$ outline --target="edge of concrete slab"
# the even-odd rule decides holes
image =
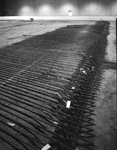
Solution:
[[[111,20],[115,21],[117,17],[117,16],[1,16],[0,19],[1,21],[8,20],[31,20],[32,17],[34,20]]]

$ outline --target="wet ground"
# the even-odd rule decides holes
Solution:
[[[74,36],[71,37],[71,41],[62,44],[65,50],[63,54],[63,49],[58,46],[58,51],[56,54],[55,49],[56,47],[53,47],[54,43],[49,44],[49,42],[46,46],[42,46],[47,50],[49,46],[52,48],[48,51],[54,56],[48,58],[52,58],[55,60],[50,60],[56,64],[57,62],[65,71],[67,66],[69,66],[69,70],[67,72],[67,77],[72,75],[76,67],[80,61],[84,56],[83,56],[88,48],[99,38],[99,34],[91,31],[89,25],[93,25],[97,22],[82,22],[84,21],[79,22],[75,21],[61,22],[14,22],[16,21],[7,22],[2,21],[0,24],[0,31],[1,37],[0,37],[2,42],[0,42],[1,48],[5,47],[4,46],[19,42],[30,37],[52,31],[58,28],[63,27],[67,25],[73,24],[86,25],[77,32],[79,36],[75,39],[75,43],[73,45]],[[107,52],[105,57],[105,61],[110,63],[106,63],[105,68],[103,68],[103,75],[102,73],[103,78],[100,89],[98,93],[98,97],[94,104],[96,105],[95,112],[96,115],[94,117],[96,126],[94,127],[96,136],[95,143],[98,146],[93,149],[98,150],[104,150],[106,149],[111,150],[115,150],[116,148],[115,144],[116,130],[116,93],[115,82],[116,78],[115,65],[116,60],[115,57],[115,22],[111,22],[110,27],[110,33],[108,36],[108,44],[106,50]],[[20,58],[19,61],[6,57],[4,60],[4,56],[7,55],[12,48],[8,47],[1,50],[1,58],[3,65],[1,66],[6,66],[5,62],[14,61],[18,64],[22,58],[24,63],[23,65],[23,69],[20,65],[19,68],[22,74],[22,70],[28,65],[30,71],[32,71],[33,66],[29,66],[34,60],[30,60],[31,56],[29,53],[31,50],[31,46],[30,40],[26,43],[21,43],[23,46],[19,44],[15,44],[14,47],[17,50],[13,52],[15,55],[20,54]],[[28,46],[28,53],[27,59],[26,63],[21,48],[25,49],[27,45]],[[61,75],[62,73],[62,78],[66,78],[63,72],[57,71],[55,66],[53,69],[53,73],[57,75],[57,74]],[[12,80],[12,76],[9,71],[9,75],[6,76],[8,84],[11,83],[8,81]],[[39,53],[41,59],[47,56],[48,52],[46,50],[46,54]],[[5,149],[4,143],[0,143],[3,150]],[[1,83],[6,82],[6,79],[4,78]],[[38,47],[39,43],[35,47],[35,52],[37,51],[36,47]],[[36,54],[33,58],[39,57]],[[61,65],[66,63],[66,67]],[[28,74],[25,74],[25,77],[28,77]],[[58,58],[57,53],[60,55]],[[33,69],[33,72],[37,71]],[[74,47],[76,49],[73,51]],[[45,61],[50,61],[49,59]],[[4,76],[4,72],[3,74],[2,78]],[[74,68],[71,67],[74,65]],[[78,54],[78,56],[74,55]],[[8,85],[12,87],[14,86]],[[71,35],[66,35],[69,36]],[[62,38],[61,41],[62,43]],[[111,47],[111,52],[110,50]]]

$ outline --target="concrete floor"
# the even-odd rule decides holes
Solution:
[[[111,69],[104,69],[103,78],[100,88],[97,95],[98,97],[95,103],[96,105],[95,111],[96,115],[94,117],[96,125],[95,128],[94,126],[96,136],[95,143],[98,147],[94,150],[116,150],[116,133],[117,129],[116,122],[116,71]],[[2,48],[6,46],[23,40],[33,36],[43,34],[47,32],[50,32],[58,28],[63,27],[67,25],[74,24],[95,24],[95,21],[67,21],[41,21],[43,20],[31,22],[29,21],[21,21],[19,20],[15,21],[11,20],[7,21],[3,20],[5,21],[0,21],[0,48]],[[110,32],[107,39],[108,40],[108,44],[106,49],[106,53],[105,60],[107,61],[116,63],[116,43],[115,45],[116,37],[115,21],[110,21],[110,25],[109,32]]]
[[[99,19],[106,20],[110,20],[110,21],[114,20],[112,21],[116,20],[117,16],[116,15],[110,16],[102,16],[104,15],[100,16],[87,16],[89,15],[85,16],[73,16],[75,15],[71,16],[66,16],[68,15],[64,16],[66,15],[62,16],[7,16],[3,17],[5,16],[0,17],[0,20],[30,20],[30,18],[34,18],[34,20],[59,20],[60,22],[60,20],[64,21],[65,20],[70,20],[68,21],[73,20],[77,20],[75,21],[80,20],[80,21],[83,20],[88,20],[86,21],[93,20],[101,20]]]

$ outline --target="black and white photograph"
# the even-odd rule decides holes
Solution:
[[[116,92],[116,61],[117,39],[117,0],[0,0],[0,150],[117,150],[117,109]]]

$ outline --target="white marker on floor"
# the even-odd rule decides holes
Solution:
[[[44,146],[41,150],[47,150],[52,147],[48,144]]]
[[[66,106],[66,108],[70,108],[71,102],[72,101],[67,101]]]

